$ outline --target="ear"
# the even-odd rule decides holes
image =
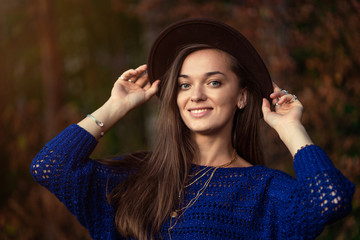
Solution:
[[[247,93],[246,89],[240,89],[239,92],[237,101],[237,105],[238,109],[242,109],[246,106],[247,102]]]

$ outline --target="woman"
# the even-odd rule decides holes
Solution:
[[[152,46],[147,64],[124,72],[115,83],[108,101],[101,107],[76,125],[71,125],[46,145],[33,161],[31,170],[34,178],[57,196],[89,231],[94,239],[266,239],[312,239],[319,235],[326,224],[349,214],[354,186],[336,169],[323,151],[313,144],[300,121],[303,108],[297,97],[273,84],[261,59],[249,42],[238,32],[227,25],[211,19],[189,19],[174,24],[163,31]],[[157,137],[152,152],[131,154],[112,160],[93,161],[89,157],[99,139],[128,112],[146,102],[156,93],[161,98]],[[259,138],[258,122],[262,118],[275,129],[293,156],[297,180],[282,172],[264,167]]]

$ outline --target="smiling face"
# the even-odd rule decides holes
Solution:
[[[182,65],[178,79],[178,86],[177,103],[181,117],[185,124],[193,133],[204,134],[230,134],[231,132],[234,115],[237,108],[245,107],[246,101],[246,92],[240,89],[238,77],[231,71],[231,61],[229,55],[222,51],[214,49],[205,49],[194,52],[187,56]]]

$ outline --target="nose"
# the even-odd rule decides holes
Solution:
[[[195,86],[190,90],[192,90],[191,93],[191,100],[192,102],[196,102],[205,101],[207,97],[206,96],[206,95],[201,86]]]

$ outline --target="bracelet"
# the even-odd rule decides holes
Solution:
[[[98,120],[93,116],[91,114],[87,114],[87,117],[89,117],[94,120],[94,121],[96,124],[97,125],[101,128],[104,126],[104,123]],[[104,132],[102,130],[100,133],[101,136],[104,136]]]

